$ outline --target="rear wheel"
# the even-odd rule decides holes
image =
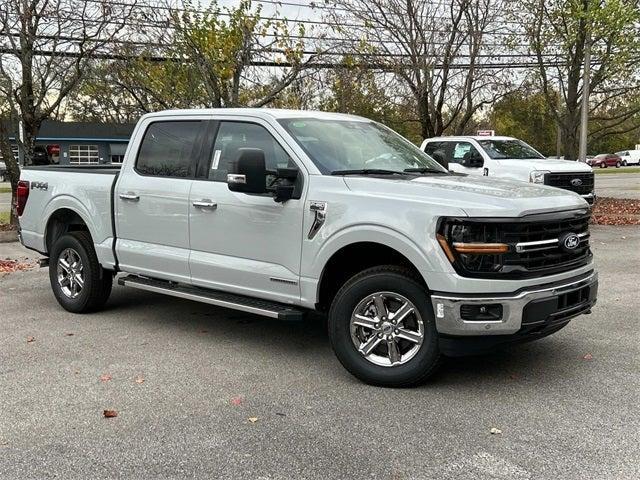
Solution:
[[[617,167],[615,168],[620,168],[621,166],[621,162],[619,161],[617,161],[615,166]]]
[[[388,387],[406,387],[421,384],[434,372],[439,363],[440,356],[437,333],[427,291],[408,270],[394,266],[383,266],[368,269],[352,277],[337,293],[330,308],[328,322],[330,340],[335,353],[342,364],[350,373],[366,383]]]
[[[61,306],[72,313],[83,313],[98,310],[105,304],[109,297],[111,292],[113,276],[109,271],[102,269],[97,258],[90,235],[82,230],[62,235],[54,244],[51,250],[49,273],[50,281],[54,295]]]

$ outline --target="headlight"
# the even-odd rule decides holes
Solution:
[[[535,170],[530,173],[530,176],[529,181],[533,183],[542,184],[546,183],[545,182],[545,175],[550,173],[550,171]]]
[[[459,266],[466,270],[491,272],[500,270],[502,266],[502,255],[508,253],[510,249],[509,245],[502,242],[498,224],[469,222],[455,219],[443,219],[436,238],[451,263]]]

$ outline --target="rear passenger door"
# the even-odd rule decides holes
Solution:
[[[135,158],[128,158],[118,181],[115,193],[115,210],[117,241],[116,250],[120,267],[126,271],[163,279],[186,283],[190,282],[189,259],[189,195],[193,180],[205,122],[201,120],[156,119],[152,117],[142,126],[143,131],[133,139],[132,151],[138,151]]]
[[[212,123],[202,160],[203,167],[193,185],[190,201],[190,227],[191,249],[190,268],[194,285],[233,292],[288,303],[298,300],[300,296],[299,278],[302,240],[304,169],[293,160],[293,155],[277,132],[258,119],[250,121],[224,120]],[[282,203],[276,203],[271,195],[248,194],[230,191],[225,180],[242,148],[258,148],[264,152],[267,170],[274,170],[279,167],[298,168],[298,180],[297,197]]]

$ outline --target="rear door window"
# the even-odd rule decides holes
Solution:
[[[194,169],[194,161],[197,141],[202,121],[159,121],[149,125],[146,131],[140,147],[135,168],[141,175],[153,176],[186,178],[191,176]]]

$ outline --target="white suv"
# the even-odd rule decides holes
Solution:
[[[548,158],[523,141],[511,137],[491,136],[452,136],[425,139],[420,148],[454,172],[483,176],[492,176],[554,186],[578,193],[590,204],[595,200],[594,186],[594,175],[590,166],[580,162]]]

